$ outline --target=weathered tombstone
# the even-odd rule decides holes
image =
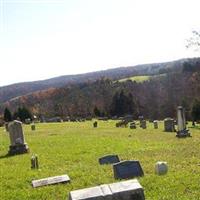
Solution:
[[[38,169],[39,167],[38,160],[38,156],[37,155],[33,155],[31,158],[31,168],[34,169]]]
[[[177,109],[177,124],[178,128],[177,135],[175,136],[180,137],[186,137],[190,136],[190,134],[186,127],[185,112],[185,111],[182,106],[179,106]]]
[[[124,181],[116,183],[108,184],[106,184],[90,188],[82,189],[69,192],[69,196],[68,200],[145,200],[144,191],[137,179],[133,179],[133,180]]]
[[[32,185],[34,188],[48,185],[60,183],[65,183],[70,182],[70,179],[68,175],[62,175],[60,176],[50,177],[42,179],[37,180],[33,180],[32,183]]]
[[[144,173],[139,161],[123,161],[118,163],[117,163],[113,165],[114,178],[117,179],[129,179],[134,177],[143,176],[144,174]]]
[[[103,165],[104,164],[111,164],[120,162],[118,155],[108,155],[104,156],[100,158],[99,159],[99,164]]]
[[[164,118],[164,131],[167,132],[175,132],[175,126],[174,119],[170,118],[166,118],[165,120]]]
[[[141,128],[146,129],[146,120],[142,120],[141,123]]]
[[[8,154],[10,155],[26,153],[30,150],[29,149],[26,143],[25,144],[25,140],[22,126],[22,122],[16,120],[14,121],[9,123],[8,127],[10,139],[11,144],[10,147]]]
[[[93,127],[96,128],[97,128],[98,123],[97,122],[96,120],[93,124]]]
[[[32,124],[31,127],[31,129],[33,132],[36,128],[35,124]]]
[[[153,121],[154,127],[154,129],[158,129],[158,121],[156,120]]]
[[[130,125],[130,129],[136,129],[136,123],[135,122],[131,122]]]
[[[163,175],[167,173],[168,171],[168,169],[167,162],[160,161],[156,163],[155,168],[155,173],[158,175]]]

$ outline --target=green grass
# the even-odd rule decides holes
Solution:
[[[200,129],[195,128],[190,130],[192,134],[192,138],[180,139],[176,138],[174,133],[167,133],[163,132],[163,124],[160,122],[158,130],[154,130],[152,124],[148,124],[146,131],[139,128],[135,130],[127,128],[115,128],[115,121],[103,122],[101,121],[98,128],[94,129],[91,122],[74,123],[70,122],[66,123],[36,124],[36,131],[31,131],[31,127],[25,124],[24,129],[27,142],[31,153],[9,157],[5,157],[9,146],[9,139],[8,135],[4,130],[4,128],[0,128],[0,200],[21,200],[25,199],[46,200],[64,200],[67,198],[69,191],[87,187],[90,187],[106,183],[111,183],[117,181],[113,179],[112,165],[100,166],[98,163],[98,158],[106,154],[118,154],[122,160],[139,160],[145,173],[144,177],[138,179],[145,191],[146,200],[196,200],[200,199]],[[51,176],[63,175],[68,174],[71,179],[71,184],[62,184],[47,186],[33,189],[30,182],[34,179],[39,179]],[[154,166],[157,161],[167,161],[169,166],[169,173],[163,176],[157,176],[154,172]],[[30,158],[33,153],[38,154],[40,167],[40,170],[31,170],[30,165]]]
[[[157,75],[151,75],[153,76],[149,75],[135,76],[122,79],[119,80],[119,82],[124,82],[128,80],[135,81],[138,83],[142,83],[142,82],[150,80],[152,78],[156,78],[161,77],[167,75],[165,74],[161,74]]]

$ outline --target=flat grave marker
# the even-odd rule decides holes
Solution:
[[[111,164],[120,162],[118,155],[108,155],[104,156],[100,158],[99,159],[99,163],[100,165],[107,164]]]

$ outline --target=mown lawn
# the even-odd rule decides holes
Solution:
[[[4,130],[4,128],[0,128],[0,200],[22,200],[26,199],[45,200],[62,200],[67,199],[69,191],[82,188],[94,186],[101,184],[116,182],[113,177],[112,166],[100,166],[98,163],[98,158],[107,154],[118,154],[122,160],[139,160],[146,175],[138,180],[144,188],[145,194],[147,200],[196,200],[200,199],[200,129],[189,128],[193,138],[181,139],[175,138],[175,133],[167,133],[163,132],[163,124],[160,122],[158,130],[154,130],[152,124],[148,124],[148,128],[145,130],[138,128],[135,131],[128,128],[115,128],[115,121],[101,122],[98,128],[94,129],[91,122],[72,122],[64,123],[36,124],[36,131],[32,131],[29,125],[24,126],[25,137],[30,149],[30,153],[11,157],[5,157],[8,150],[9,142],[8,134]],[[30,182],[34,179],[38,179],[50,176],[62,175],[67,173],[71,179],[71,183],[54,185],[33,189]],[[154,166],[157,161],[167,161],[169,166],[169,171],[167,175],[161,176],[154,175]],[[39,158],[40,170],[31,170],[30,165],[30,158],[33,153],[37,154]]]

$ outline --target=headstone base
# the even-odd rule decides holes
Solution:
[[[10,145],[8,154],[10,155],[21,154],[28,153],[29,151],[29,146],[28,148],[27,144],[20,144],[22,145],[11,146]]]
[[[191,137],[190,132],[189,134],[189,130],[186,129],[186,130],[177,131],[176,137],[181,138],[187,137]]]

